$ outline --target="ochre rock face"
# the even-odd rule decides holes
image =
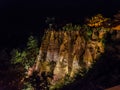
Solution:
[[[79,31],[56,31],[52,30],[54,31],[46,31],[45,35],[44,35],[40,49],[39,54],[36,61],[36,70],[38,70],[39,74],[39,75],[43,72],[51,72],[51,70],[53,74],[53,78],[51,82],[53,84],[54,84],[67,75],[71,76],[69,77],[74,77],[75,74],[81,69],[83,65],[88,69],[91,65],[96,59],[100,54],[104,52],[104,47],[101,41],[95,40],[92,41],[92,39],[87,41],[84,37],[82,33]],[[51,64],[46,64],[46,62],[49,63],[53,62],[55,63],[54,66],[50,65]],[[100,34],[102,35],[102,31]],[[99,37],[101,37],[100,35]]]

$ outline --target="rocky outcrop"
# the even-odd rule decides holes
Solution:
[[[92,65],[99,57],[102,54],[100,53],[104,53],[104,46],[103,39],[105,35],[106,31],[106,29],[101,28],[101,30],[96,30],[95,28],[92,32],[91,38],[90,36],[89,39],[84,38],[87,36],[86,31],[82,32],[80,30],[74,31],[60,31],[50,30],[45,32],[41,45],[39,52],[39,54],[37,57],[36,63],[35,66],[35,71],[37,71],[39,76],[43,75],[41,74],[43,73],[46,75],[52,73],[52,77],[53,78],[49,79],[50,85],[54,85],[65,78],[67,76],[69,76],[69,78],[72,78],[83,69],[84,69],[88,70]]]

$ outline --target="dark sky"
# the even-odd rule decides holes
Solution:
[[[61,22],[65,20],[71,22],[79,23],[80,22],[86,17],[93,15],[97,13],[101,13],[106,16],[110,18],[113,14],[117,13],[118,10],[120,10],[120,0],[81,0],[77,1],[73,0],[0,0],[0,36],[1,48],[6,47],[16,47],[20,45],[25,43],[27,39],[26,39],[32,31],[33,34],[39,34],[37,35],[43,34],[43,29],[45,25],[44,23],[45,19],[45,17],[55,17],[57,21],[55,22]]]

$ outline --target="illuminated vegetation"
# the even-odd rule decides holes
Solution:
[[[21,74],[23,87],[20,89],[25,90],[33,90],[31,89],[40,90],[38,89],[45,90],[49,90],[47,89],[54,90],[59,89],[64,86],[73,82],[79,78],[79,79],[83,79],[84,75],[86,75],[90,68],[94,67],[93,66],[99,58],[104,52],[105,45],[106,41],[106,37],[107,33],[109,33],[111,29],[110,27],[110,23],[108,23],[110,19],[108,18],[103,17],[101,14],[97,14],[89,19],[87,19],[87,23],[83,25],[74,25],[71,23],[67,24],[60,29],[62,30],[56,31],[51,25],[49,28],[45,33],[46,36],[43,37],[43,42],[42,40],[41,48],[39,49],[37,40],[32,36],[30,36],[28,40],[27,47],[23,50],[18,49],[14,49],[11,53],[12,58],[11,60],[11,64],[16,66],[15,70],[19,70],[16,65],[18,65],[22,66],[23,70],[23,72],[19,71],[19,76]],[[59,59],[62,61],[58,62],[54,61],[54,53],[56,49],[56,52],[60,52],[59,55],[64,57],[66,58],[70,58],[75,59],[70,61],[69,60],[69,65],[66,60],[68,59]],[[73,70],[73,66],[75,68],[74,66],[78,64],[75,63],[80,60],[77,59],[81,60],[78,65],[80,65],[80,69],[78,71],[77,69]],[[40,60],[36,58],[39,56],[40,50],[43,50],[41,57],[42,57],[41,62],[39,62]],[[55,68],[57,68],[62,71],[59,72],[61,73],[57,76],[54,76],[54,73],[57,73],[57,69],[55,72]],[[64,76],[61,80],[55,81],[52,79],[59,79],[59,75],[62,75]],[[49,58],[47,58],[47,61],[45,61],[47,56],[49,56]],[[53,61],[50,61],[51,57]],[[69,73],[71,73],[72,72],[71,76]],[[70,68],[69,69],[69,70],[66,69]],[[65,72],[65,77],[64,75]]]
[[[88,21],[87,25],[91,27],[99,27],[104,26],[105,23],[110,20],[109,18],[105,18],[100,14],[98,14],[89,19],[87,19],[87,23]]]
[[[12,57],[11,62],[13,64],[22,64],[27,70],[29,66],[30,67],[31,67],[35,61],[37,55],[39,50],[37,42],[36,38],[35,40],[33,36],[30,36],[28,39],[27,48],[28,49],[26,49],[22,51],[21,51],[18,49],[13,49],[13,51],[11,53]]]
[[[66,31],[79,30],[81,29],[81,26],[79,25],[73,25],[71,22],[70,24],[66,24],[63,28],[62,26],[62,30]]]
[[[15,66],[15,70],[19,70],[19,68],[22,68],[22,71],[17,71],[19,76],[21,80],[22,81],[20,81],[22,85],[23,83],[25,78],[27,73],[26,73],[30,67],[32,67],[36,59],[36,57],[38,54],[39,48],[38,47],[38,43],[36,39],[32,36],[31,36],[28,38],[27,47],[25,50],[15,49],[14,48],[11,52],[12,59],[11,57],[11,64]],[[29,83],[24,82],[26,83],[24,84],[30,86],[28,88],[32,85]]]

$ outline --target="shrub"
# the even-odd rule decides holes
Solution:
[[[11,63],[14,64],[19,64],[23,65],[25,69],[29,69],[27,68],[31,66],[34,64],[36,57],[38,53],[39,48],[38,47],[37,40],[32,36],[31,35],[28,39],[27,46],[27,48],[22,51],[19,49],[13,49],[11,53],[12,58],[11,59]]]
[[[105,23],[111,19],[107,18],[106,18],[101,15],[102,14],[98,14],[89,19],[87,19],[87,25],[91,27],[99,27],[104,26],[104,22]]]

